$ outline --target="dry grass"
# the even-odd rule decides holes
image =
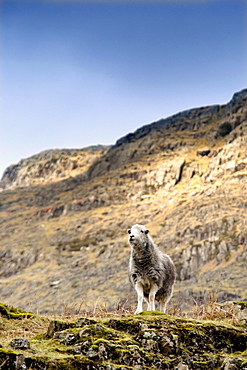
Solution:
[[[38,316],[34,316],[30,318],[24,318],[20,320],[9,320],[0,316],[0,343],[3,345],[8,345],[12,339],[17,338],[24,338],[29,339],[38,334],[45,333],[49,325],[50,319],[47,317]]]
[[[194,298],[194,306],[191,307],[190,311],[183,311],[179,303],[169,303],[166,314],[173,316],[183,318],[187,318],[204,321],[224,321],[233,325],[241,325],[242,321],[242,317],[238,315],[240,307],[232,302],[219,303],[217,300],[217,293],[213,293],[202,303],[198,303]],[[133,315],[136,307],[128,304],[128,300],[117,303],[115,307],[111,309],[108,308],[106,303],[96,301],[90,304],[89,302],[83,301],[78,304],[64,304],[62,313],[53,317],[62,319],[75,320],[79,317],[95,318],[116,317],[121,317],[127,315]]]

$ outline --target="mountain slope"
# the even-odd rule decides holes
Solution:
[[[247,89],[233,95],[232,100],[226,105],[192,109],[143,127],[119,140],[110,148],[98,148],[96,154],[89,151],[83,159],[85,165],[78,166],[75,173],[68,167],[61,180],[56,174],[56,164],[42,183],[28,169],[30,159],[17,165],[19,169],[13,179],[8,174],[12,172],[7,168],[2,180],[1,204],[0,293],[6,303],[27,309],[48,312],[58,311],[67,305],[79,306],[105,303],[112,306],[119,304],[133,304],[137,298],[129,285],[127,275],[129,252],[126,229],[134,223],[144,223],[150,230],[155,242],[174,259],[177,270],[177,279],[173,301],[185,310],[196,301],[207,299],[213,292],[221,299],[247,300],[247,245],[245,227],[246,220],[247,132]],[[32,168],[37,168],[43,160],[39,156],[32,159]],[[68,163],[75,156],[66,154]],[[58,163],[64,154],[57,152]],[[26,185],[21,180],[24,172]]]

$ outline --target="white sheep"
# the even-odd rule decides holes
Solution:
[[[154,243],[145,226],[136,224],[128,230],[129,236],[129,243],[131,247],[131,253],[129,265],[129,278],[137,293],[138,297],[138,305],[135,314],[139,313],[143,311],[143,300],[145,299],[148,304],[148,311],[155,311],[155,300],[160,301],[160,312],[166,312],[166,306],[172,296],[175,279],[175,267],[171,259],[168,255],[162,253]]]

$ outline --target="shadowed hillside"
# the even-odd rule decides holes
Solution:
[[[111,147],[96,147],[77,150],[50,151],[34,156],[6,169],[1,182],[0,205],[1,235],[0,258],[0,295],[5,303],[33,311],[46,312],[58,312],[68,305],[76,309],[80,306],[106,304],[110,307],[132,305],[136,300],[135,293],[131,290],[127,276],[129,253],[126,230],[133,224],[142,223],[148,227],[154,240],[162,250],[171,255],[176,265],[177,275],[174,297],[169,305],[178,305],[186,310],[192,305],[205,299],[214,291],[219,300],[247,300],[247,239],[245,227],[247,217],[246,188],[247,164],[247,89],[235,94],[229,104],[192,109],[143,127],[119,140]]]

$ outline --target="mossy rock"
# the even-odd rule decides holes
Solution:
[[[190,369],[197,370],[209,368],[216,369],[223,369],[228,363],[236,369],[243,369],[247,362],[247,333],[245,328],[240,326],[233,326],[225,322],[203,321],[174,317],[158,312],[144,312],[138,315],[128,315],[89,319],[82,317],[76,321],[63,321],[55,320],[51,321],[48,331],[49,335],[41,332],[30,339],[30,349],[22,350],[17,353],[10,351],[8,347],[1,349],[0,353],[1,369],[6,370],[16,369],[17,362],[24,368],[28,370],[75,370],[79,369],[96,370],[102,370],[135,369],[139,367],[144,370],[159,369],[177,369],[181,363]],[[12,321],[7,317],[6,321]]]
[[[15,308],[4,304],[0,303],[0,314],[4,317],[8,318],[9,319],[20,319],[29,318],[33,316],[33,314],[29,312],[24,311],[20,309]]]
[[[233,304],[238,305],[241,307],[241,310],[247,309],[247,302],[238,301],[234,301]]]

